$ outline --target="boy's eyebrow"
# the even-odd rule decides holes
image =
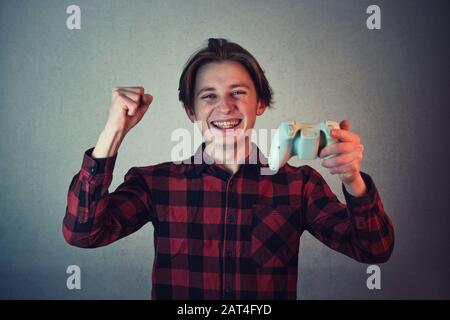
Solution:
[[[201,89],[200,89],[198,93],[197,92],[197,96],[201,94],[202,92],[207,91],[211,91],[209,90],[213,91],[216,89],[212,87],[205,87]]]
[[[249,86],[244,83],[240,83],[231,85],[230,84],[230,88],[243,87],[247,88],[245,89],[250,89]]]
[[[232,89],[238,87],[243,87],[247,89],[250,89],[249,86],[243,83],[239,83],[237,84],[233,84],[228,87]],[[202,92],[209,91],[215,91],[215,88],[211,87],[205,87],[201,89],[200,89],[198,93],[197,92],[197,96],[201,94]]]

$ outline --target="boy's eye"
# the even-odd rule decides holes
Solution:
[[[217,98],[217,95],[215,94],[209,94],[201,97],[203,98],[201,99],[213,99]],[[231,94],[232,96],[236,96],[246,94],[246,92],[244,91],[232,91]]]
[[[243,91],[233,91],[232,94],[234,96],[244,94],[246,93]]]
[[[210,95],[203,96],[202,99],[213,99],[217,96],[214,94],[208,94]]]

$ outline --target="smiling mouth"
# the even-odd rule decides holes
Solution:
[[[228,120],[223,120],[211,121],[212,126],[218,129],[222,130],[229,129],[233,129],[240,125],[240,124],[242,121],[242,119],[232,119]]]

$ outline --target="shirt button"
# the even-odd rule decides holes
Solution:
[[[90,169],[90,173],[93,174],[97,173],[96,172],[96,167],[91,167]]]
[[[232,294],[231,293],[231,290],[228,288],[225,289],[225,294],[228,295]]]
[[[231,214],[230,214],[228,218],[228,220],[230,223],[234,223],[235,221],[235,216]]]

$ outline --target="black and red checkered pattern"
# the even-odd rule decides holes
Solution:
[[[66,212],[63,223],[63,235],[70,245],[87,248],[105,246],[136,231],[149,221],[154,225],[155,257],[152,276],[152,299],[296,299],[299,245],[301,235],[305,229],[326,245],[358,261],[366,263],[381,263],[387,261],[393,251],[394,233],[392,222],[385,212],[378,192],[370,176],[362,172],[368,192],[360,198],[351,197],[343,187],[347,205],[340,203],[320,174],[309,166],[294,167],[287,164],[274,175],[262,175],[260,170],[268,162],[256,146],[259,157],[256,164],[245,164],[233,175],[214,164],[200,163],[195,165],[193,156],[190,163],[177,164],[169,162],[143,167],[133,167],[128,171],[122,184],[114,192],[108,193],[117,156],[101,159],[91,158],[92,148],[85,152],[81,169],[73,178],[69,188]],[[195,157],[202,153],[204,144],[197,151]]]

